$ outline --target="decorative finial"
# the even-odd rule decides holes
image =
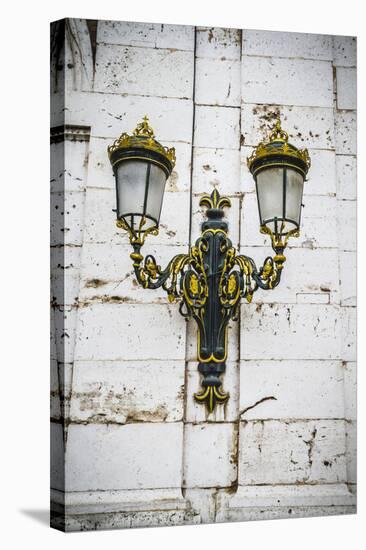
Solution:
[[[274,126],[273,130],[269,136],[270,142],[274,141],[278,141],[278,140],[286,142],[288,141],[288,134],[281,127],[281,123],[279,115]]]
[[[136,127],[136,128],[133,133],[133,135],[138,136],[142,136],[154,138],[155,137],[154,132],[150,125],[149,124],[149,120],[147,116],[148,115],[145,115],[142,120]]]

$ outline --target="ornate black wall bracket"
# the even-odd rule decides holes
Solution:
[[[142,256],[141,249],[148,231],[144,231],[144,220],[142,219],[139,229],[133,232],[122,220],[117,220],[117,225],[128,231],[134,251],[131,256],[137,281],[145,288],[154,289],[161,287],[167,292],[169,301],[178,301],[180,313],[185,317],[191,317],[196,321],[198,329],[198,369],[202,377],[201,381],[202,391],[193,395],[197,402],[205,403],[209,412],[213,412],[217,404],[224,404],[230,396],[222,390],[222,379],[226,366],[228,343],[228,321],[237,319],[240,300],[243,298],[251,302],[253,294],[258,288],[269,290],[274,288],[279,284],[285,257],[283,253],[289,237],[298,235],[298,230],[290,231],[285,236],[273,233],[266,227],[262,227],[261,231],[270,234],[274,256],[266,258],[262,267],[258,269],[250,257],[239,255],[228,237],[228,225],[224,218],[224,207],[231,207],[229,198],[221,196],[215,188],[211,195],[203,195],[199,205],[207,207],[207,220],[203,222],[201,235],[188,253],[174,256],[165,269],[161,269],[152,255]],[[154,229],[153,233],[157,235],[158,229]]]

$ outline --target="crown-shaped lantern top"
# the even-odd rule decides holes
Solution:
[[[149,124],[149,118],[145,115],[140,123],[136,127],[132,135],[123,132],[120,137],[110,146],[108,148],[108,153],[110,160],[113,165],[127,155],[135,153],[140,154],[145,150],[162,157],[167,164],[170,171],[174,168],[176,160],[175,151],[175,147],[169,148],[164,146],[155,139],[154,131]]]
[[[305,177],[311,165],[309,154],[307,149],[299,149],[288,142],[288,134],[281,127],[280,119],[278,119],[271,133],[270,133],[268,142],[261,141],[254,150],[250,157],[247,158],[247,165],[253,176],[261,169],[267,166],[279,166],[283,165],[297,168]]]

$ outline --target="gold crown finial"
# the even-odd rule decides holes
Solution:
[[[169,161],[172,170],[174,167],[176,162],[175,149],[174,147],[169,148],[159,143],[155,138],[154,130],[152,128],[149,124],[149,119],[147,115],[145,115],[140,123],[136,127],[132,135],[130,135],[124,132],[113,144],[108,147],[108,151],[109,157],[112,163],[114,162],[112,158],[118,151],[120,152],[127,149],[146,149],[158,153],[164,157]]]
[[[142,120],[136,127],[133,133],[133,135],[138,136],[142,136],[154,138],[155,137],[154,132],[152,128],[149,124],[149,120],[147,115],[145,115]]]
[[[278,116],[272,132],[271,133],[269,137],[270,141],[278,141],[278,140],[286,142],[288,141],[288,134],[282,129],[281,124],[280,117]]]

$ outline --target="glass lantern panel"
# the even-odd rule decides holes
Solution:
[[[293,169],[287,168],[286,173],[286,218],[292,220],[294,223],[299,224],[300,220],[302,197],[303,191],[303,186],[304,180],[302,175]]]
[[[142,215],[144,211],[144,204],[147,168],[148,163],[143,161],[134,160],[121,161],[117,168],[116,184],[117,186],[117,213],[119,218],[128,214],[137,215]],[[128,215],[127,221],[132,224],[132,218]]]
[[[166,181],[167,177],[165,173],[161,168],[154,164],[151,164],[150,171],[148,194],[147,199],[146,214],[156,220],[157,225],[159,224],[160,214],[162,205],[165,186]]]
[[[276,168],[278,167],[265,169],[259,172],[256,178],[257,188],[257,196],[260,215],[261,226],[265,224],[273,231],[275,229],[273,219],[276,218],[281,221],[283,217],[283,168]]]

